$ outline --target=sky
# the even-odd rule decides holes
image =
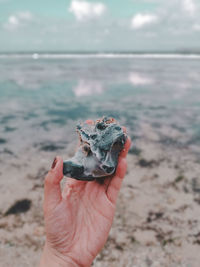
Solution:
[[[60,52],[65,51],[98,51],[102,52],[111,51],[166,51],[189,50],[200,51],[200,0],[98,0],[19,0],[0,0],[0,52],[36,51],[56,51]]]

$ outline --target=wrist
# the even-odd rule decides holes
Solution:
[[[79,267],[82,266],[78,264],[75,260],[70,257],[65,256],[61,255],[58,253],[53,249],[45,243],[45,244],[41,258],[40,265],[40,267],[47,267],[45,266],[52,267]]]

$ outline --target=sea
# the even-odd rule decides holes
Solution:
[[[159,136],[153,141],[169,147],[180,149],[188,149],[200,157],[200,55],[196,54],[133,54],[129,53],[123,54],[92,54],[70,54],[42,53],[16,54],[0,54],[0,157],[17,156],[31,149],[38,151],[60,151],[70,146],[77,139],[75,127],[77,123],[90,119],[96,119],[104,116],[113,117],[121,124],[126,126],[134,147],[134,141],[141,139],[144,135],[143,125],[147,125]],[[149,136],[147,131],[144,136]]]

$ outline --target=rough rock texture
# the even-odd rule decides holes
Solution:
[[[105,117],[90,124],[85,123],[77,126],[77,131],[79,135],[80,141],[80,145],[74,157],[69,160],[64,161],[63,170],[64,175],[80,180],[86,180],[91,181],[97,178],[106,177],[114,174],[118,161],[118,157],[120,152],[123,148],[126,140],[126,136],[123,130],[116,121],[112,118],[107,118]]]

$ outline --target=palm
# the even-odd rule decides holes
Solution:
[[[46,220],[47,239],[55,246],[60,253],[64,253],[69,256],[70,250],[73,251],[73,255],[70,255],[73,258],[80,259],[77,261],[81,262],[81,259],[93,259],[105,243],[111,226],[114,214],[114,206],[107,196],[104,186],[99,184],[96,182],[88,182],[70,181],[66,186],[64,191],[62,200],[56,208],[51,212],[49,217]],[[81,263],[86,267],[88,263]],[[83,256],[84,252],[86,255]]]

